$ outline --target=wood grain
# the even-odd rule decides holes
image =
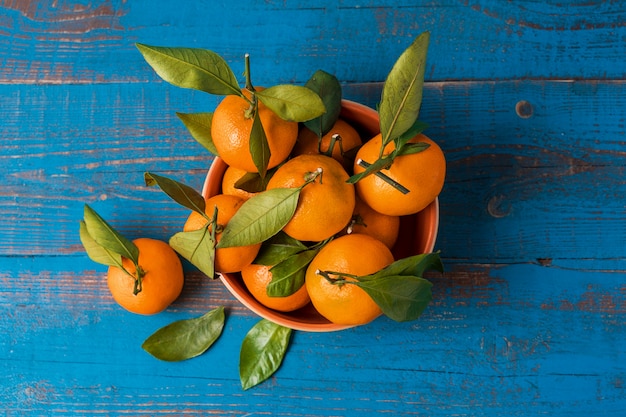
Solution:
[[[626,8],[617,1],[554,2],[477,0],[304,2],[300,1],[182,2],[127,0],[0,0],[0,360],[4,369],[0,399],[6,416],[156,416],[213,415],[352,416],[386,414],[397,416],[622,416],[626,410],[626,241],[625,66]],[[174,112],[213,111],[219,98],[163,84],[142,59],[133,43],[211,48],[225,57],[238,75],[243,72],[243,54],[251,53],[255,84],[302,83],[318,68],[334,73],[344,84],[344,97],[375,108],[389,67],[417,34],[425,30],[432,31],[421,119],[430,125],[426,133],[441,144],[448,161],[447,183],[440,197],[441,219],[436,249],[441,251],[447,271],[427,276],[434,284],[434,301],[417,322],[397,323],[383,317],[366,326],[328,334],[295,332],[285,363],[269,381],[248,391],[241,391],[237,367],[241,340],[258,320],[221,286],[185,263],[185,286],[181,297],[162,314],[146,317],[128,313],[115,304],[107,291],[104,266],[93,263],[84,253],[76,232],[86,202],[127,236],[166,239],[180,229],[188,213],[158,190],[143,185],[144,171],[165,174],[200,189],[212,158],[188,134]],[[222,304],[228,313],[223,336],[205,355],[180,363],[159,362],[140,348],[145,337],[174,320],[198,316]]]

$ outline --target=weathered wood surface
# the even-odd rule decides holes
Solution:
[[[336,416],[377,414],[440,416],[511,415],[620,416],[626,414],[626,157],[624,153],[626,116],[626,7],[620,2],[451,1],[413,2],[243,2],[239,5],[205,2],[48,0],[0,2],[0,335],[0,358],[4,368],[0,397],[6,415],[249,415]],[[441,226],[437,243],[448,269],[443,276],[433,276],[435,300],[420,321],[404,325],[382,318],[365,327],[329,334],[296,333],[284,364],[269,382],[245,392],[240,389],[237,370],[240,341],[256,320],[221,287],[188,267],[183,295],[168,311],[149,318],[124,313],[108,296],[102,267],[86,258],[76,233],[84,202],[90,204],[128,236],[166,238],[179,229],[187,213],[157,190],[143,187],[144,171],[163,172],[200,188],[211,159],[190,137],[173,113],[214,109],[216,98],[161,83],[138,55],[133,42],[204,47],[221,52],[237,70],[244,52],[251,52],[257,83],[302,82],[320,67],[344,80],[346,97],[375,107],[384,77],[398,54],[424,29],[432,32],[422,119],[430,124],[428,132],[445,150],[450,168],[441,200]],[[140,349],[145,336],[173,320],[196,316],[218,305],[227,305],[227,325],[220,341],[202,357],[176,364],[158,362]]]

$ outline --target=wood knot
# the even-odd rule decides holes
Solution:
[[[490,215],[495,218],[501,218],[505,217],[509,215],[511,210],[511,205],[505,201],[505,197],[502,195],[492,196],[487,205],[487,210]]]
[[[533,107],[530,102],[529,102],[525,100],[521,100],[516,103],[515,109],[517,114],[520,118],[525,118],[523,119],[530,118],[533,114]]]

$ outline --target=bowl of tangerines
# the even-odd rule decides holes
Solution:
[[[420,34],[399,58],[385,80],[377,110],[343,98],[341,84],[335,76],[319,69],[302,85],[254,86],[250,74],[250,56],[245,57],[245,79],[241,84],[225,60],[213,51],[194,48],[173,48],[136,45],[146,61],[162,79],[178,87],[194,89],[222,97],[213,112],[176,113],[194,139],[210,152],[212,162],[201,191],[171,178],[147,171],[145,185],[157,187],[189,211],[185,225],[152,253],[161,265],[142,265],[142,247],[156,245],[124,240],[88,206],[81,227],[81,238],[90,258],[109,265],[109,287],[117,302],[134,313],[153,314],[166,308],[181,292],[183,275],[180,264],[165,261],[177,253],[211,279],[219,278],[236,299],[263,319],[243,342],[240,368],[244,389],[258,383],[258,358],[272,357],[257,344],[245,342],[260,336],[287,340],[290,330],[328,332],[364,325],[383,315],[400,322],[418,319],[432,298],[431,284],[423,275],[429,270],[442,270],[441,259],[434,249],[439,219],[438,197],[444,184],[447,163],[439,145],[423,133],[426,126],[419,118],[429,33]],[[146,340],[143,348],[160,359],[179,360],[197,356],[218,337],[224,322],[223,307],[191,321],[182,321],[163,328]],[[141,296],[159,300],[146,311]],[[153,287],[162,289],[152,296]]]

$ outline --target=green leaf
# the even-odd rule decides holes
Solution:
[[[320,138],[329,132],[339,118],[341,109],[342,89],[338,79],[333,75],[321,70],[317,70],[313,75],[306,83],[305,86],[318,94],[322,101],[327,112],[314,119],[304,122],[304,125],[312,131]]]
[[[281,364],[287,351],[289,344],[292,330],[283,326],[274,323],[263,318],[251,329],[245,337],[241,346],[239,367],[240,379],[243,389],[246,390],[259,384],[267,379],[277,371]]]
[[[244,174],[240,179],[235,182],[234,187],[251,193],[257,193],[265,190],[268,182],[274,170],[268,170],[263,178],[259,173],[249,172]]]
[[[86,231],[91,238],[99,245],[103,248],[111,252],[119,255],[130,260],[136,265],[138,264],[139,250],[135,244],[120,234],[100,216],[89,206],[85,204],[84,209],[84,222]]]
[[[379,109],[380,125],[382,136],[383,146],[403,134],[413,126],[418,117],[421,104],[427,52],[430,34],[425,32],[416,38],[412,44],[407,48],[397,60],[384,83]]]
[[[219,307],[197,318],[176,321],[158,330],[146,339],[142,344],[142,348],[156,358],[161,360],[174,362],[188,359],[199,356],[203,353],[218,339],[222,332],[225,320],[224,307]]]
[[[431,291],[432,283],[422,278],[414,276],[395,276],[391,275],[372,280],[350,282],[364,290],[381,309],[384,314],[394,320],[399,322],[415,320],[421,315],[432,299],[432,295]]]
[[[147,62],[163,80],[178,87],[194,89],[217,95],[242,95],[238,82],[233,72],[224,59],[214,52],[204,49],[192,48],[163,47],[135,44]]]
[[[206,207],[204,197],[193,188],[187,185],[172,179],[152,173],[146,172],[144,175],[145,182],[147,186],[151,186],[158,185],[164,193],[165,193],[173,200],[179,204],[191,210],[198,212],[204,216]]]
[[[292,255],[307,249],[307,246],[300,241],[289,236],[283,232],[279,232],[263,243],[263,244],[254,262],[254,263],[269,266],[276,265]]]
[[[349,183],[355,184],[361,179],[369,175],[378,173],[382,169],[386,168],[390,162],[389,158],[393,159],[393,156],[388,156],[379,159],[368,165],[366,169],[362,172],[357,174],[352,175],[347,181]]]
[[[395,140],[395,147],[398,154],[407,154],[402,151],[408,142],[416,136],[425,130],[428,126],[428,124],[419,120],[416,120],[412,127],[405,132],[397,138]],[[414,151],[409,153],[415,153]]]
[[[255,109],[253,121],[250,134],[249,147],[252,158],[261,178],[265,178],[271,154],[267,137],[260,118],[258,108]]]
[[[276,85],[260,91],[256,91],[256,95],[261,102],[284,120],[296,122],[304,122],[316,118],[323,114],[326,110],[321,98],[314,92],[310,89],[302,86],[288,85]]]
[[[272,279],[266,288],[267,295],[271,297],[282,297],[291,295],[301,288],[305,281],[305,275],[307,267],[318,252],[320,248],[316,248],[297,253],[291,256],[269,269],[272,274]]]
[[[403,146],[395,155],[395,157],[417,153],[421,152],[427,149],[431,145],[421,142],[423,143],[408,143]]]
[[[218,156],[218,152],[213,142],[211,132],[211,126],[213,115],[213,113],[207,112],[186,114],[177,112],[176,115],[183,123],[194,139],[212,154]]]
[[[263,242],[280,231],[290,220],[295,212],[301,188],[278,188],[267,190],[255,195],[246,201],[229,221],[222,233],[218,248],[249,245]]]
[[[110,251],[103,247],[94,240],[89,233],[85,222],[81,219],[79,231],[80,239],[84,247],[89,258],[98,263],[110,266],[115,266],[121,269],[123,268],[121,255]]]
[[[361,281],[378,279],[385,276],[401,275],[422,277],[426,271],[435,270],[443,273],[444,267],[438,252],[433,253],[421,254],[399,259],[376,273],[365,276],[359,278]]]
[[[177,233],[170,238],[169,243],[172,248],[211,279],[215,278],[214,264],[215,254],[215,242],[207,226],[197,230]]]

